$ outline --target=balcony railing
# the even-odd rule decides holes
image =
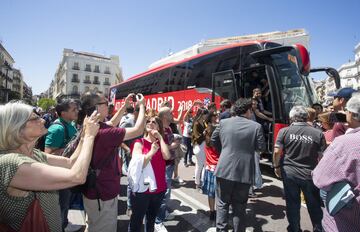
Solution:
[[[100,73],[100,70],[99,69],[95,69],[94,72],[96,73]]]
[[[84,80],[83,83],[91,84],[91,81],[89,80]]]
[[[85,71],[91,72],[91,68],[85,68]]]
[[[75,70],[80,70],[79,66],[73,66],[72,69]]]
[[[94,82],[93,80],[93,84],[100,84],[100,82],[95,80]]]
[[[81,81],[77,78],[72,78],[71,82],[78,83]]]
[[[110,82],[105,81],[104,83],[103,81],[103,85],[109,85],[110,87]]]
[[[107,74],[111,74],[111,72],[110,71],[106,71],[103,73]]]

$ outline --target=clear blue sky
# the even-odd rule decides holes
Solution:
[[[38,94],[48,88],[51,80],[62,57],[63,48],[70,48],[76,51],[88,51],[108,56],[112,54],[119,56],[125,79],[147,69],[148,65],[166,55],[170,48],[174,52],[188,47],[204,39],[274,31],[278,30],[283,31],[300,28],[305,28],[310,35],[310,49],[312,66],[331,66],[337,68],[344,63],[354,59],[354,47],[360,40],[359,14],[360,4],[359,0],[345,1],[296,1],[282,0],[266,1],[224,0],[220,1],[202,0],[114,0],[110,1],[74,0],[34,0],[30,1],[10,0],[0,0],[0,40],[16,61],[15,67],[21,68],[26,82],[33,87],[33,93]]]

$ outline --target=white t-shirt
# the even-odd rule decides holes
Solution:
[[[188,122],[184,121],[184,125],[183,134],[184,137],[191,138],[192,128],[192,121]]]

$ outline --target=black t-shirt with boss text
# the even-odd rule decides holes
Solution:
[[[321,130],[314,128],[305,122],[294,122],[289,127],[283,128],[279,131],[275,146],[283,149],[283,168],[286,174],[286,175],[290,175],[298,178],[307,180],[312,179],[311,175],[311,171],[315,168],[318,162],[319,157],[326,148],[326,143],[325,138]]]

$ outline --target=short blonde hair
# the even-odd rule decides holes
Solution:
[[[10,102],[4,105],[0,105],[0,131],[1,129],[0,138],[0,150],[4,151],[16,149],[20,147],[22,143],[22,141],[20,137],[20,133],[27,121],[30,117],[33,111],[32,107],[20,101]]]

